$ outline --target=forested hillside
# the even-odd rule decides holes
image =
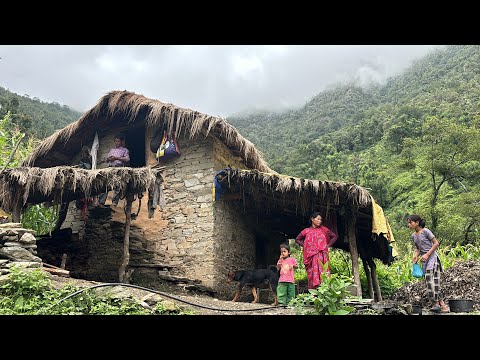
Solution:
[[[79,118],[82,114],[79,112],[71,109],[66,105],[61,105],[57,103],[50,103],[44,102],[35,97],[31,98],[27,95],[21,96],[6,89],[0,86],[0,119],[10,110],[10,121],[19,128],[19,130],[40,139],[42,139],[52,134],[55,130],[60,129]]]
[[[438,233],[438,237],[447,242],[464,243],[479,241],[478,226],[480,219],[480,150],[479,146],[480,134],[480,46],[448,46],[417,61],[404,73],[391,79],[384,85],[363,89],[354,85],[337,87],[321,93],[310,100],[302,108],[279,114],[265,112],[234,116],[226,119],[262,151],[272,168],[282,173],[314,179],[354,182],[368,188],[384,208],[400,238],[408,238],[405,222],[406,214],[419,213],[427,218],[427,226]]]

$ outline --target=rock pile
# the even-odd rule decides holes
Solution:
[[[33,230],[23,228],[20,223],[6,223],[4,224],[0,224],[0,275],[4,275],[10,272],[10,267],[16,264],[25,268],[32,268],[41,267],[42,262],[41,258],[37,256],[37,248],[35,235],[35,231]]]

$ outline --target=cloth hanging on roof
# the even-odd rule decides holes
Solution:
[[[223,179],[227,176],[228,172],[227,171],[232,169],[230,168],[224,168],[215,174],[214,179],[212,186],[212,201],[218,201],[221,197],[225,189],[224,188],[221,183]]]
[[[153,153],[157,154],[156,153],[161,144],[163,137],[164,131],[164,127],[160,127],[155,130],[150,143],[150,149]]]
[[[165,157],[176,156],[180,155],[180,149],[175,137],[172,132],[168,133],[165,131],[163,136],[162,141],[157,151],[156,156],[157,159],[161,157]]]
[[[380,235],[384,234],[387,239],[392,247],[392,256],[395,257],[398,255],[398,251],[396,249],[394,245],[395,240],[390,226],[387,219],[384,214],[382,207],[376,203],[372,196],[370,195],[372,203],[372,233],[377,233],[375,234]]]
[[[153,218],[155,209],[156,209],[158,205],[162,211],[166,204],[165,198],[164,196],[162,183],[163,181],[159,178],[158,177],[155,181],[153,188],[153,192],[149,191],[148,210],[149,214],[149,218]]]
[[[97,132],[96,131],[94,139],[90,152],[92,159],[92,164],[91,169],[94,170],[96,169],[97,165],[97,155],[99,147],[99,141]]]

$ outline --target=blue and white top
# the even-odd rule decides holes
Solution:
[[[421,255],[423,255],[429,251],[432,248],[433,244],[431,240],[434,238],[434,234],[428,228],[424,228],[420,234],[413,233],[412,236],[415,246],[420,252]],[[442,270],[442,266],[439,258],[437,254],[436,249],[430,256],[427,261],[422,263],[424,274],[428,270],[433,270],[436,265],[436,261],[439,261],[441,272]]]

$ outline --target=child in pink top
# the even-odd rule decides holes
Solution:
[[[295,292],[294,269],[298,268],[297,262],[295,258],[290,257],[290,248],[288,244],[280,244],[280,257],[277,263],[277,267],[280,271],[280,275],[279,282],[277,287],[277,291],[278,303],[281,305],[287,305],[295,296]]]

